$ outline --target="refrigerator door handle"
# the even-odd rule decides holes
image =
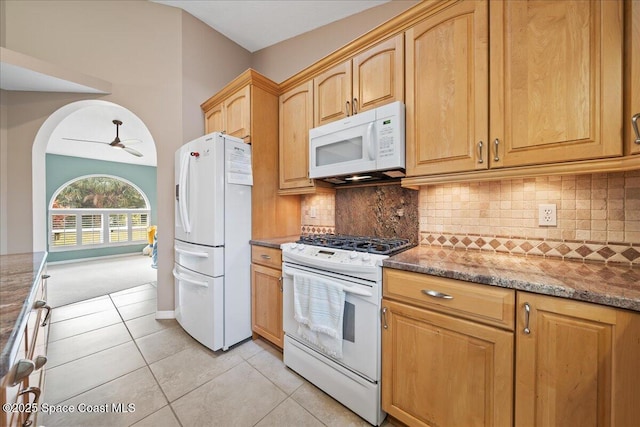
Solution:
[[[180,248],[176,246],[174,246],[174,248],[175,252],[186,255],[191,256],[202,258],[208,258],[209,254],[205,252],[198,252],[185,250]]]
[[[208,282],[206,281],[200,281],[192,279],[189,278],[184,276],[177,272],[175,268],[173,270],[173,276],[178,280],[193,284],[194,285],[202,287],[208,287]]]
[[[179,210],[180,214],[181,222],[186,233],[190,233],[191,231],[190,223],[188,215],[186,191],[186,183],[188,174],[189,162],[190,154],[185,152],[183,155],[181,163],[179,185]]]

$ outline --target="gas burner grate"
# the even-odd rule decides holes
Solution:
[[[408,239],[394,238],[385,238],[327,234],[314,234],[310,235],[304,235],[295,243],[301,243],[314,246],[318,246],[352,251],[373,253],[384,255],[391,255],[400,252],[413,246]]]

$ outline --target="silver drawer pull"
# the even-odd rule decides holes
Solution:
[[[48,360],[46,356],[38,355],[34,360],[35,370],[37,370],[41,368],[46,364]]]
[[[40,300],[36,300],[34,304],[34,309],[45,309],[46,313],[43,321],[40,326],[46,326],[51,313],[51,308],[47,303],[46,301]]]
[[[35,366],[34,362],[28,359],[21,359],[15,363],[5,377],[3,382],[3,386],[13,387],[29,376],[35,370]]]
[[[531,331],[529,327],[530,317],[530,311],[531,311],[529,303],[525,303],[524,305],[525,313],[525,327],[523,331],[527,335],[531,333]]]
[[[270,260],[271,258],[271,256],[265,254],[261,254],[261,257],[266,260]]]
[[[636,113],[632,118],[632,126],[634,130],[635,134],[635,144],[640,144],[640,133],[637,122],[640,117],[640,113]]]
[[[387,307],[383,307],[381,311],[382,317],[383,327],[384,329],[388,329],[387,319],[386,315],[387,311]]]
[[[453,299],[453,296],[447,294],[432,290],[424,290],[423,288],[422,293],[432,297],[443,299]]]
[[[20,391],[17,396],[21,396],[27,394],[33,394],[35,399],[31,402],[34,406],[38,404],[41,392],[40,387],[29,387]],[[24,422],[22,423],[22,427],[29,427],[33,425],[33,421],[31,418],[35,411],[30,412]]]

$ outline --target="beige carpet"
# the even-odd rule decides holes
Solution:
[[[47,282],[47,300],[52,307],[57,307],[100,296],[152,282],[157,280],[157,271],[151,267],[152,261],[150,256],[136,255],[102,259],[63,264],[51,265],[47,266],[47,273],[51,276]]]

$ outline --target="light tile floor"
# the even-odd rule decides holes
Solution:
[[[201,345],[181,329],[175,320],[155,320],[155,289],[153,283],[54,309],[50,328],[45,389],[41,402],[49,404],[49,409],[73,408],[76,412],[41,414],[38,422],[48,426],[137,426],[171,427],[178,426],[279,426],[365,426],[369,424],[285,366],[282,361],[282,354],[261,340],[243,342],[226,352],[213,352]],[[122,404],[128,411],[116,411],[111,404]]]

